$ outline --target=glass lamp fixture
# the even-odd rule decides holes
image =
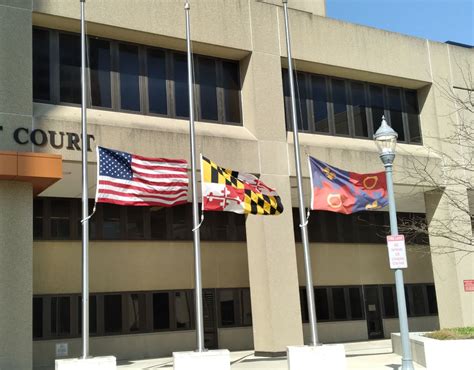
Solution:
[[[378,149],[380,156],[388,154],[395,155],[395,149],[397,141],[398,135],[387,123],[384,116],[382,116],[382,122],[379,128],[374,135],[374,140]]]

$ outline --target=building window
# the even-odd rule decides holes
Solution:
[[[233,288],[231,289],[221,289],[217,290],[218,311],[219,317],[219,327],[227,327],[248,326],[252,325],[252,318],[250,294],[250,288]]]
[[[70,332],[71,315],[70,314],[70,297],[66,296],[60,296],[51,298],[51,322],[50,330],[52,336],[62,337],[69,336]]]
[[[87,40],[90,77],[90,84],[88,102],[92,107],[117,111],[181,118],[189,118],[187,58],[183,53],[89,36]],[[34,101],[56,104],[81,104],[81,89],[80,76],[81,64],[79,35],[55,30],[40,29],[35,27],[33,31],[33,67]],[[211,122],[237,125],[242,123],[241,117],[240,80],[240,66],[238,62],[195,55],[195,71],[196,111],[198,119]],[[52,73],[54,67],[59,65],[59,74]]]
[[[122,331],[122,295],[118,294],[114,294],[110,295],[106,295],[103,297],[104,311],[103,321],[104,325],[104,331],[106,334],[119,333]]]
[[[438,314],[437,300],[436,295],[435,286],[433,285],[426,285],[427,292],[428,306],[428,310],[429,314],[436,315]]]
[[[90,86],[91,102],[92,106],[97,107],[112,108],[111,85],[111,59],[110,42],[101,39],[93,38],[89,38],[89,56]]]
[[[52,239],[65,239],[69,237],[72,233],[71,226],[71,203],[64,199],[58,198],[52,198],[50,205],[50,231]]]
[[[153,330],[161,330],[170,329],[170,309],[169,292],[163,292],[159,293],[153,293]]]
[[[374,132],[379,127],[383,114],[388,122],[397,131],[400,142],[421,144],[421,135],[416,91],[366,83],[359,81],[345,80],[299,72],[295,75],[295,91],[297,102],[297,111],[298,127],[302,132],[317,133],[328,133],[332,135],[371,139]],[[290,117],[291,103],[288,75],[288,71],[283,69],[283,83],[286,117],[288,130],[292,130]]]
[[[90,295],[89,298],[89,334],[97,334],[97,295]],[[81,335],[82,333],[82,296],[78,296],[77,302],[78,310],[77,309],[78,317],[78,334]]]
[[[138,47],[134,45],[124,44],[119,44],[119,62],[120,84],[120,109],[125,110],[139,112],[140,110],[140,86],[139,81],[140,71],[139,64]]]
[[[175,321],[176,329],[182,330],[191,328],[191,318],[190,320],[191,312],[191,303],[189,298],[185,291],[178,291],[174,293],[174,306],[175,308],[174,312],[175,316]]]
[[[48,30],[34,28],[33,31],[33,74],[36,78],[33,79],[33,94],[35,99],[48,101],[50,98],[50,36]]]
[[[81,102],[81,70],[80,39],[79,35],[62,33],[59,36],[59,90],[60,102],[80,104]]]
[[[192,240],[192,204],[186,204],[174,207],[148,207],[122,206],[100,202],[96,207],[96,212],[90,220],[90,240]],[[81,231],[81,200],[74,198],[54,198],[42,197],[34,199],[33,216],[34,240],[48,240],[52,239],[71,240],[80,239]],[[209,241],[246,241],[245,219],[244,215],[225,212],[206,212],[206,218],[210,218],[202,227],[201,239]],[[90,211],[94,206],[94,200],[89,200],[89,207]]]
[[[405,294],[407,314],[410,317],[433,315],[437,315],[437,304],[435,290],[433,284],[405,284]],[[396,290],[394,284],[389,286],[382,286],[381,289],[382,293],[383,309],[384,318],[391,318],[398,317],[398,311],[396,294]]]
[[[34,297],[33,300],[33,339],[39,338],[43,337],[43,298],[39,297]]]
[[[127,327],[128,331],[133,332],[138,332],[146,330],[146,297],[144,293],[132,293],[125,295],[126,305],[127,323]]]
[[[167,98],[167,79],[166,56],[165,51],[154,49],[147,49],[147,57],[148,95],[148,108],[150,113],[162,115],[168,115]]]
[[[308,224],[308,237],[310,242],[345,243],[386,244],[386,236],[389,234],[389,225],[388,212],[374,211],[359,212],[349,215],[326,211],[311,211],[310,220]],[[297,242],[301,242],[301,233],[299,225],[299,212],[298,208],[293,208],[294,237]],[[416,218],[417,222],[421,222],[426,218],[425,214],[417,213],[405,213],[401,212],[396,216],[403,220],[408,220]],[[422,235],[416,234],[406,240],[406,244],[427,245],[429,240]]]

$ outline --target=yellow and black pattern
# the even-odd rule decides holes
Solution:
[[[220,167],[212,161],[205,157],[202,157],[201,165],[202,179],[203,183],[211,183],[227,185],[237,189],[245,190],[241,205],[245,213],[265,215],[277,215],[283,212],[283,207],[280,196],[274,190],[270,190],[267,186],[260,182],[260,186],[246,181],[246,179],[253,179],[258,180],[254,175],[244,174],[239,175],[239,171],[234,171]]]

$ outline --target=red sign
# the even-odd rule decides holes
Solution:
[[[467,292],[474,292],[474,280],[464,280],[464,291]]]

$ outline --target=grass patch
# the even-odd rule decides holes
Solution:
[[[429,333],[426,333],[425,336],[433,339],[444,340],[467,339],[474,339],[474,327],[461,327],[459,328],[451,328],[443,329]]]

